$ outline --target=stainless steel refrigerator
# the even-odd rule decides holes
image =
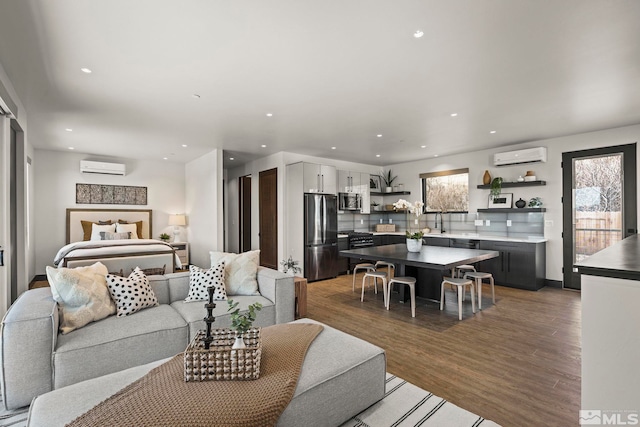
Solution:
[[[304,194],[304,242],[305,246],[304,269],[305,277],[309,281],[321,280],[336,277],[338,272],[337,212],[337,197],[334,195],[309,193]]]

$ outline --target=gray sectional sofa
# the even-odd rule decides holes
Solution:
[[[148,277],[160,304],[156,307],[149,308],[125,317],[110,316],[64,335],[58,333],[58,310],[49,288],[34,289],[23,293],[9,309],[2,322],[0,349],[0,367],[2,391],[6,409],[13,409],[29,405],[34,397],[55,389],[169,357],[183,351],[198,329],[204,329],[205,308],[202,301],[184,303],[189,287],[189,272]],[[260,296],[228,296],[239,303],[242,311],[255,301],[264,305],[253,325],[264,326],[293,321],[295,301],[293,278],[271,269],[260,267],[257,276]],[[213,313],[216,318],[214,328],[228,328],[230,324],[226,301],[220,301]]]

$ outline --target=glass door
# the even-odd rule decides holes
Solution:
[[[563,179],[564,193],[563,197],[564,223],[563,235],[564,255],[564,287],[572,289],[580,289],[580,277],[574,264],[586,259],[593,254],[611,245],[636,232],[636,212],[635,167],[636,161],[635,144],[630,145],[567,153],[563,153]]]

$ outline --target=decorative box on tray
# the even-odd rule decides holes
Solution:
[[[236,338],[236,332],[230,329],[218,329],[211,331],[212,340],[209,349],[205,349],[205,339],[207,333],[203,330],[199,330],[192,341],[184,352],[184,378],[186,382],[195,381],[220,380],[253,380],[259,378],[260,370],[261,351],[260,328],[252,328],[244,335],[245,349],[231,349]]]

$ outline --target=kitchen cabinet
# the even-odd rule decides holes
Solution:
[[[311,163],[303,163],[303,184],[304,192],[313,193],[336,194],[336,168],[333,166],[323,165]]]
[[[448,238],[436,237],[424,237],[423,240],[423,244],[430,246],[449,247],[450,245],[450,239]]]
[[[480,249],[489,250],[494,250],[499,252],[499,256],[488,260],[482,261],[479,266],[480,271],[491,273],[493,276],[496,284],[517,288],[531,290],[537,290],[543,287],[546,270],[546,246],[544,242],[538,243],[488,241],[480,241]]]
[[[338,258],[338,274],[340,275],[348,273],[349,269],[349,258],[340,256]],[[349,249],[348,237],[339,237],[338,240],[338,250],[340,251]]]
[[[355,193],[361,194],[362,202],[361,213],[366,214],[370,214],[370,203],[369,174],[351,171],[337,170],[337,176],[338,180],[337,185],[338,192]]]

